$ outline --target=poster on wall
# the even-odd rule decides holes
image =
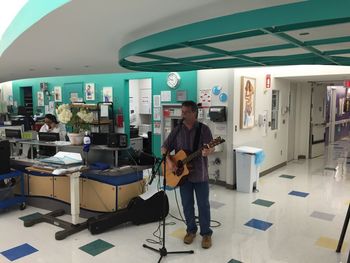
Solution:
[[[57,102],[62,102],[62,94],[61,87],[59,86],[55,86],[54,89],[54,101]]]
[[[201,102],[202,107],[210,107],[211,105],[211,90],[209,89],[205,89],[207,90],[200,90],[199,99],[200,104]]]
[[[254,127],[255,119],[255,101],[256,85],[256,81],[254,78],[246,77],[242,77],[241,80],[241,103],[240,101],[241,110],[240,123],[241,129],[245,129],[252,128]]]
[[[113,99],[113,92],[112,87],[103,87],[103,102],[111,102],[113,101],[112,97]]]
[[[158,108],[153,108],[153,119],[156,120],[161,120],[161,108],[157,107]]]
[[[44,106],[44,95],[42,91],[38,91],[37,94],[37,105],[40,106]]]
[[[93,83],[86,83],[85,86],[85,99],[88,100],[95,100],[95,84]]]
[[[154,122],[154,126],[153,131],[154,134],[161,134],[161,122]]]

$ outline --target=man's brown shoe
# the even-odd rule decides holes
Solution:
[[[204,235],[202,241],[202,248],[208,249],[209,248],[213,245],[212,244],[211,236],[207,235]]]
[[[196,235],[197,234],[193,233],[187,232],[187,233],[184,238],[184,243],[187,244],[191,244],[193,241]]]

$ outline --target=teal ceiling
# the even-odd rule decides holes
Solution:
[[[350,0],[339,0],[335,1],[321,0],[311,0],[303,2],[255,10],[212,19],[172,29],[148,36],[125,45],[119,50],[119,64],[128,69],[140,71],[180,71],[234,67],[269,66],[307,64],[350,65]]]

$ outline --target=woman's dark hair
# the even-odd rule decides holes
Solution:
[[[53,123],[58,124],[59,122],[57,120],[56,116],[52,114],[46,114],[45,117],[46,118],[52,121]]]

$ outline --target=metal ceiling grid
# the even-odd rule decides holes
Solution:
[[[159,33],[128,44],[121,49],[119,53],[120,57],[119,61],[120,65],[132,70],[163,71],[177,71],[232,67],[266,66],[281,65],[311,64],[350,65],[350,16],[343,10],[350,10],[350,1],[344,0],[339,0],[336,7],[329,5],[329,1],[318,0],[305,2],[251,11],[204,21]],[[130,55],[155,60],[151,61],[136,62],[129,59]],[[259,23],[260,17],[271,18],[269,21],[263,20]],[[250,20],[249,24],[243,23]],[[257,27],[258,23],[263,27]],[[236,22],[241,21],[242,25]]]

